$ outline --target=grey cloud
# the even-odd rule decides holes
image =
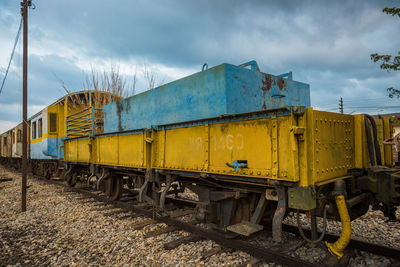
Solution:
[[[355,89],[350,80],[355,79],[361,83],[355,94],[377,92],[384,97],[388,85],[398,82],[398,75],[381,71],[378,65],[370,61],[369,54],[375,52],[396,52],[400,46],[400,39],[393,36],[400,36],[399,20],[381,13],[382,7],[399,5],[397,1],[230,1],[189,1],[185,0],[167,1],[115,1],[73,0],[67,1],[33,0],[38,8],[30,13],[30,32],[31,44],[37,47],[53,42],[51,54],[45,57],[31,56],[30,70],[32,91],[31,103],[40,103],[50,98],[55,99],[63,94],[55,74],[68,83],[70,87],[79,88],[84,76],[75,64],[75,59],[65,51],[66,46],[90,58],[104,58],[116,61],[127,61],[132,58],[144,58],[151,62],[179,68],[198,68],[206,61],[210,66],[225,62],[239,64],[255,58],[263,71],[276,74],[293,71],[296,79],[311,84],[313,105],[336,103],[339,94],[355,100],[357,95],[351,96],[351,88]],[[0,24],[10,29],[18,23],[19,6],[12,0],[0,2]],[[0,101],[10,101],[16,95],[2,96]]]

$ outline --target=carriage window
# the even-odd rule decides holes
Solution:
[[[22,140],[22,132],[23,131],[19,130],[17,132],[17,142],[21,142]]]
[[[32,123],[32,139],[36,139],[36,121]]]
[[[42,136],[42,119],[39,119],[38,122],[38,138],[41,138]]]
[[[6,146],[7,144],[7,137],[3,137],[3,145]]]
[[[50,113],[49,116],[49,132],[53,133],[56,132],[57,132],[57,114],[55,113]]]

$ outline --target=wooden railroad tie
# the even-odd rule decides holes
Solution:
[[[180,229],[176,228],[178,227],[172,226],[168,226],[166,227],[157,229],[157,230],[152,231],[145,234],[144,238],[149,238],[157,236],[162,234],[169,233]]]
[[[149,219],[142,221],[135,224],[132,227],[133,230],[138,230],[143,228],[148,225],[155,223],[160,223],[160,222],[154,219]],[[190,214],[193,214],[193,210],[187,209],[189,210],[185,210],[173,212],[170,214],[170,218],[175,218],[183,216]]]
[[[153,231],[147,232],[144,237],[144,238],[148,238],[157,236],[163,234],[172,232],[180,230],[180,229],[175,226],[168,226],[166,227],[160,228]],[[196,221],[191,221],[190,224],[196,224]]]
[[[194,210],[192,209],[185,209],[187,210],[182,210],[171,212],[170,217],[171,218],[175,218],[185,216],[190,214],[194,214]]]
[[[134,217],[134,213],[130,213],[130,214],[125,215],[118,218],[119,219],[121,220],[126,219],[133,218]]]
[[[183,244],[187,244],[192,242],[196,242],[202,240],[203,238],[203,237],[193,234],[188,235],[188,236],[180,238],[181,239],[174,240],[168,243],[164,244],[164,249],[169,250],[175,249],[176,248]]]
[[[14,180],[11,178],[0,178],[0,182],[6,182]]]
[[[141,229],[146,226],[154,223],[158,223],[158,221],[153,219],[148,219],[144,220],[135,224],[132,226],[132,230],[137,230]]]
[[[217,246],[212,248],[204,252],[201,258],[203,260],[204,260],[211,257],[211,256],[224,252],[230,253],[234,251],[233,249],[223,247],[219,245]]]
[[[114,208],[109,210],[111,210],[111,211],[104,214],[106,216],[118,215],[119,214],[123,212],[120,208]]]

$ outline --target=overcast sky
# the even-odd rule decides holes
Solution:
[[[386,87],[400,87],[400,73],[380,71],[378,64],[371,62],[369,55],[374,52],[394,54],[400,49],[400,19],[381,13],[384,7],[400,6],[399,1],[289,1],[179,0],[159,1],[117,0],[113,1],[75,0],[32,0],[37,8],[29,12],[29,116],[65,95],[60,80],[71,90],[81,90],[87,72],[92,68],[100,71],[112,64],[119,66],[120,70],[127,78],[136,72],[138,80],[136,93],[146,89],[143,68],[145,64],[156,77],[156,84],[166,83],[201,70],[202,64],[206,62],[211,66],[223,63],[239,64],[255,59],[264,73],[279,74],[293,71],[294,79],[310,84],[312,106],[321,110],[337,111],[339,97],[343,97],[346,113],[377,113],[400,112],[400,99],[390,100],[387,96]],[[0,96],[0,133],[22,120],[22,42],[17,45],[16,53],[5,86]],[[20,20],[20,0],[0,0],[0,80],[4,76]]]

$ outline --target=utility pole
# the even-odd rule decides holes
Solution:
[[[339,101],[339,109],[340,113],[344,114],[343,113],[343,98],[341,97]]]
[[[21,14],[23,18],[23,136],[22,153],[23,151],[22,160],[22,199],[21,208],[22,212],[26,212],[27,200],[26,190],[27,188],[27,144],[28,146],[27,137],[27,84],[28,50],[28,9],[31,5],[31,0],[24,0],[21,3]]]

